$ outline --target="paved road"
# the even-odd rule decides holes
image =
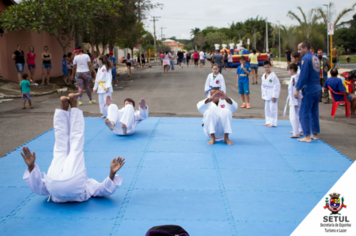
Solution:
[[[115,88],[113,97],[115,104],[122,105],[124,98],[129,97],[137,101],[145,97],[150,108],[150,116],[203,117],[196,109],[196,103],[204,98],[204,84],[207,76],[212,70],[207,66],[202,69],[191,66],[188,68],[176,68],[175,73],[163,74],[163,69],[159,66],[154,66],[151,68],[135,70],[133,73],[133,82],[120,82],[121,88]],[[2,135],[0,146],[0,157],[13,150],[24,143],[34,138],[53,127],[52,117],[55,108],[59,108],[59,98],[62,94],[55,94],[45,96],[32,98],[35,109],[21,109],[21,100],[17,99],[0,103],[0,131]],[[326,142],[354,161],[356,158],[356,145],[354,145],[352,137],[356,137],[356,119],[349,119],[344,116],[343,106],[339,108],[335,119],[330,116],[331,104],[320,104],[320,110],[321,132],[320,137]],[[251,95],[251,109],[238,109],[234,116],[236,118],[264,119],[264,103],[261,98],[260,78],[259,85],[250,85]],[[227,94],[241,105],[241,100],[236,87],[236,79],[235,70],[224,70],[223,74],[225,78],[227,87]],[[84,112],[85,116],[100,116],[98,104],[90,105],[85,94],[83,100],[84,105],[80,107]],[[290,119],[287,117],[282,117],[287,93],[287,85],[282,85],[281,95],[278,103],[279,109],[279,119]],[[273,68],[279,78],[287,78],[288,74],[285,69]],[[264,68],[260,66],[260,74]],[[97,100],[97,94],[93,96]],[[127,76],[120,76],[121,79]]]

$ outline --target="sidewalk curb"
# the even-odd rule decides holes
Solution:
[[[57,92],[57,90],[53,90],[55,91],[46,92],[38,93],[31,93],[31,96],[41,96],[46,95],[53,94]],[[0,96],[0,99],[18,98],[22,98],[22,95],[3,95],[5,96]]]

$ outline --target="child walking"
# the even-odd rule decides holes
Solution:
[[[243,103],[241,107],[241,108],[245,108],[250,109],[249,98],[250,91],[249,90],[249,76],[251,71],[249,65],[246,64],[246,60],[245,56],[241,56],[240,58],[240,62],[241,64],[238,68],[236,73],[237,75],[237,79],[236,86],[239,90],[239,94],[241,94],[241,98]],[[245,94],[246,96],[246,100],[245,101]],[[246,101],[247,100],[247,104],[246,106]]]
[[[30,108],[32,109],[33,108],[32,105],[31,100],[30,87],[32,86],[31,83],[33,81],[29,81],[28,78],[28,74],[24,73],[22,75],[22,80],[20,84],[22,93],[22,109],[26,109],[25,103],[26,105],[26,100],[28,100]]]
[[[62,67],[63,77],[65,85],[68,85],[68,81],[69,75],[67,66],[68,64],[67,55],[65,55],[67,54],[63,55],[62,63]]]
[[[298,70],[298,68],[297,64],[293,63],[291,63],[288,68],[289,69],[289,73],[291,77],[288,87],[288,95],[286,104],[284,110],[284,117],[286,113],[286,109],[289,101],[289,116],[293,131],[290,132],[294,135],[292,135],[291,138],[298,138],[303,134],[299,118],[299,109],[301,102],[301,94],[299,94],[298,98],[294,98],[294,94],[296,90],[296,87],[295,87],[297,83],[299,78],[299,74],[297,74]]]
[[[226,93],[226,86],[225,81],[223,75],[219,73],[220,67],[218,64],[213,64],[212,71],[213,72],[208,75],[205,85],[205,96],[206,94],[209,99],[211,97],[210,92],[212,88],[218,88],[225,93]]]
[[[262,81],[261,85],[262,99],[265,100],[265,116],[266,122],[263,126],[271,127],[275,127],[277,126],[278,116],[278,100],[281,86],[278,78],[275,73],[271,71],[271,63],[269,60],[265,61],[264,60],[263,66],[264,64],[265,73],[263,74],[261,79]]]

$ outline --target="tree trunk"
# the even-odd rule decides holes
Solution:
[[[94,45],[96,46],[96,49],[98,53],[98,55],[100,55],[100,51],[99,46],[98,44]]]

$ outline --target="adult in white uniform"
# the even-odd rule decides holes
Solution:
[[[287,105],[288,106],[289,104],[289,116],[293,131],[290,132],[294,135],[292,135],[291,138],[298,138],[303,134],[302,129],[299,118],[299,109],[301,102],[301,94],[299,94],[298,98],[293,97],[296,90],[296,82],[297,84],[299,78],[299,74],[297,74],[298,68],[297,64],[293,63],[292,62],[289,66],[289,73],[291,77],[288,87],[288,95],[286,103],[284,110],[284,115],[285,117]]]
[[[44,178],[42,180],[40,169],[35,163],[36,157],[35,152],[31,153],[28,147],[23,147],[21,154],[28,167],[23,176],[23,178],[30,189],[37,195],[50,195],[48,202],[50,199],[54,202],[81,202],[86,201],[92,197],[104,197],[113,194],[117,188],[122,184],[122,177],[115,174],[125,163],[123,158],[119,157],[114,159],[111,163],[109,176],[101,183],[93,179],[88,179],[85,165],[83,149],[84,143],[84,121],[83,112],[77,108],[77,97],[80,94],[69,94],[69,97],[61,96],[61,109],[56,109],[54,116],[55,144],[53,154],[53,159],[46,176],[43,172]],[[68,112],[69,104],[73,107]]]
[[[109,127],[109,129],[119,135],[129,135],[133,134],[137,126],[140,122],[148,117],[149,110],[147,105],[145,99],[141,99],[139,103],[139,110],[134,111],[135,105],[135,101],[127,97],[124,101],[124,107],[120,109],[115,104],[111,104],[112,100],[106,103],[111,105],[108,106],[108,115],[105,120],[105,124]]]
[[[209,74],[206,80],[205,86],[204,87],[205,95],[207,95],[208,99],[211,95],[210,90],[215,87],[219,88],[219,89],[225,93],[226,93],[226,86],[225,81],[223,76],[219,71],[220,68],[218,64],[214,63],[212,69],[212,73]]]
[[[213,145],[217,141],[223,141],[229,145],[232,145],[233,143],[229,138],[229,134],[232,133],[231,125],[232,119],[232,113],[237,110],[237,103],[230,98],[228,98],[226,94],[218,88],[212,88],[210,92],[212,96],[207,99],[200,101],[197,105],[199,112],[203,114],[204,131],[206,135],[210,138],[209,145]]]
[[[98,64],[99,66],[93,90],[94,90],[94,93],[98,93],[100,113],[104,115],[101,118],[107,117],[107,109],[104,108],[106,101],[107,96],[110,96],[111,99],[113,90],[112,85],[112,68],[114,68],[107,56],[100,56],[98,59]]]
[[[265,115],[266,123],[263,125],[269,127],[273,127],[277,126],[278,118],[278,100],[281,86],[278,78],[275,73],[271,71],[271,62],[267,60],[267,61],[264,62],[264,68],[266,72],[263,74],[261,80],[262,80],[261,87],[262,99],[265,100]]]

